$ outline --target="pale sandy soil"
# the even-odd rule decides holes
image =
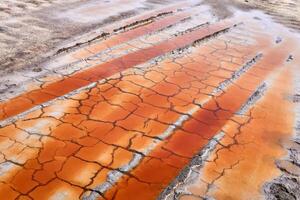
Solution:
[[[237,2],[241,3],[241,4],[250,6],[254,8],[262,10],[269,14],[278,22],[283,24],[292,29],[294,29],[298,31],[300,30],[300,1],[298,0],[234,0]]]
[[[72,39],[74,36],[83,34],[95,29],[98,29],[105,25],[143,12],[160,6],[164,3],[168,3],[168,1],[151,1],[119,0],[70,0],[66,1],[58,0],[2,0],[0,3],[0,62],[1,75],[5,71],[10,71],[26,67],[34,68],[40,66],[36,65],[46,58],[54,54],[55,50],[63,46],[62,42]]]

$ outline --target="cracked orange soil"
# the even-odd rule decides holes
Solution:
[[[199,177],[193,183],[186,186],[186,190],[191,193],[182,195],[177,199],[184,200],[195,200],[204,198],[206,196],[210,196],[219,199],[245,199],[249,197],[256,199],[264,198],[261,192],[264,183],[269,180],[281,174],[279,169],[274,165],[275,161],[286,154],[279,142],[290,139],[293,133],[294,119],[294,107],[293,102],[288,99],[286,95],[293,93],[293,79],[291,66],[284,66],[284,68],[279,69],[274,76],[267,79],[270,85],[262,100],[256,104],[253,108],[243,115],[237,115],[233,116],[223,129],[225,136],[205,164],[199,173]]]
[[[77,199],[81,198],[92,199],[155,199],[170,183],[191,159],[196,154],[220,131],[227,127],[224,131],[230,136],[234,134],[235,127],[243,124],[243,128],[249,128],[235,138],[244,143],[255,139],[261,143],[271,138],[260,138],[266,118],[273,123],[266,127],[270,131],[291,127],[290,118],[282,117],[288,122],[274,126],[278,121],[282,122],[281,113],[289,112],[290,103],[282,100],[282,94],[273,93],[267,95],[256,109],[251,110],[250,116],[254,119],[249,123],[242,124],[248,116],[237,117],[236,113],[256,90],[259,85],[283,66],[290,52],[295,47],[294,40],[288,38],[279,44],[274,44],[269,33],[264,33],[262,27],[249,24],[248,28],[244,25],[234,27],[228,32],[216,33],[232,26],[233,22],[227,21],[214,24],[191,31],[155,45],[121,57],[70,76],[59,82],[52,83],[39,90],[30,92],[16,98],[25,99],[18,103],[14,100],[5,103],[6,115],[2,115],[2,119],[18,114],[34,106],[65,94],[96,81],[103,80],[66,98],[56,100],[10,122],[0,128],[0,147],[1,151],[0,178],[0,197],[7,199]],[[242,175],[247,179],[248,170],[253,170],[261,157],[256,157],[253,153],[257,148],[232,156],[226,147],[215,162],[205,165],[203,178],[215,178],[222,174],[219,170],[238,167],[238,171],[227,179],[218,178],[220,188],[227,188]],[[169,52],[193,44],[196,40],[214,36],[199,46],[191,47],[191,52],[173,57],[169,55],[159,62],[150,66],[141,66],[151,59]],[[286,93],[290,70],[279,78],[272,87]],[[259,174],[255,183],[259,184],[269,178],[278,174],[273,170],[271,174]],[[262,145],[262,149],[276,156],[282,155],[282,150]],[[181,198],[196,198],[197,192],[206,191],[196,184],[190,189],[195,195],[185,196]],[[275,110],[273,100],[281,104],[276,116],[268,115],[268,111]],[[211,190],[213,196],[222,197],[229,194],[216,190]],[[244,154],[249,156],[247,168],[240,159]],[[261,58],[249,63],[257,54],[260,50],[262,54]],[[264,170],[274,169],[269,159]],[[232,139],[224,136],[224,145]],[[253,130],[257,130],[257,139],[252,134]],[[240,190],[236,189],[241,196],[246,189]],[[258,33],[251,33],[253,26]],[[233,148],[241,149],[240,145],[234,145]],[[213,166],[217,162],[221,163],[217,166]],[[278,131],[278,138],[282,134]]]
[[[118,199],[154,199],[170,182],[196,153],[200,149],[206,145],[208,140],[218,133],[227,122],[234,114],[247,100],[259,85],[266,77],[270,73],[277,68],[283,65],[288,54],[284,47],[291,45],[286,43],[280,47],[273,49],[265,55],[262,61],[249,70],[247,76],[243,76],[237,81],[236,86],[232,85],[227,89],[225,93],[209,101],[205,105],[204,110],[201,110],[194,114],[192,119],[189,120],[181,126],[181,130],[177,130],[157,148],[149,154],[149,158],[144,159],[131,173],[131,176],[124,176],[123,180],[105,197],[109,199],[113,198]],[[256,73],[258,69],[263,69],[263,73]],[[196,97],[198,101],[204,100],[200,97]],[[278,55],[275,59],[271,59],[274,55]],[[232,179],[238,180],[237,176]],[[235,199],[239,199],[237,194]],[[224,158],[226,161],[231,159]],[[261,176],[263,181],[265,177]],[[233,191],[228,189],[224,191]],[[230,187],[229,183],[226,187]],[[188,143],[188,149],[186,145]]]
[[[120,44],[125,43],[133,39],[137,38],[141,36],[155,32],[167,27],[175,24],[191,16],[187,13],[181,13],[176,15],[167,17],[153,22],[143,26],[138,27],[132,30],[130,30],[121,34],[115,35],[97,44],[94,44],[90,45],[84,49],[81,49],[77,52],[71,55],[74,57],[74,61],[81,59],[87,58],[87,57],[95,54],[104,50]]]
[[[87,85],[95,81],[101,80],[114,74],[139,64],[141,64],[151,59],[179,48],[183,48],[196,40],[206,37],[214,33],[230,27],[233,25],[232,23],[220,22],[218,24],[214,24],[207,28],[194,31],[167,41],[162,42],[159,44],[121,57],[78,73],[65,78],[63,80],[53,83],[47,85],[41,89],[32,91],[6,102],[0,104],[1,115],[0,118],[2,120],[23,112],[35,106],[48,101],[72,91],[76,89]]]

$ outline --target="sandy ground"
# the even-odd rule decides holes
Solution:
[[[275,20],[276,21],[287,26],[288,27],[297,31],[299,31],[300,29],[300,1],[296,0],[235,0],[235,1],[248,6],[265,11],[266,13],[271,15]]]
[[[167,1],[145,1],[123,0],[110,1],[88,0],[72,0],[68,1],[54,0],[5,0],[0,2],[0,65],[1,73],[26,67],[34,68],[39,63],[46,58],[54,54],[56,50],[63,46],[62,42],[70,41],[72,37],[86,33],[103,26],[137,14],[150,9],[160,6]],[[109,6],[109,10],[105,9]]]

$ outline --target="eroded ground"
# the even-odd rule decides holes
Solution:
[[[158,199],[162,200],[237,199],[300,199],[300,139],[300,73],[299,36],[296,31],[274,21],[272,17],[257,10],[248,10],[242,5],[216,10],[216,2],[189,1],[185,2],[168,2],[164,4],[109,25],[103,25],[103,32],[90,42],[83,37],[59,50],[56,54],[38,66],[35,71],[21,71],[1,77],[9,82],[2,91],[0,106],[0,199],[104,199],[145,200]],[[90,8],[87,13],[76,19],[88,22],[95,19]],[[77,7],[62,13],[71,18],[76,12]],[[121,2],[107,2],[117,12],[121,12],[113,4]],[[129,7],[139,3],[127,1]],[[156,5],[155,0],[147,3]]]

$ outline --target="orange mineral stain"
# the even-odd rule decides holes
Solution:
[[[241,75],[235,84],[230,85],[224,92],[208,101],[205,105],[204,110],[201,109],[192,116],[192,119],[186,121],[181,127],[182,130],[177,130],[168,138],[161,143],[156,149],[149,154],[150,159],[145,159],[130,173],[137,178],[126,177],[120,181],[120,183],[107,194],[107,198],[124,199],[129,196],[133,199],[153,199],[164,189],[187,163],[186,161],[177,163],[180,158],[190,159],[201,149],[207,144],[210,139],[218,133],[235,114],[255,91],[256,88],[270,75],[284,64],[288,54],[286,47],[293,49],[292,40],[288,40],[277,47],[266,51],[262,60],[249,69],[246,76]],[[206,78],[205,84],[214,87],[218,86],[224,79]],[[212,177],[216,178],[222,172],[218,170]],[[257,73],[257,69],[263,69],[262,73]],[[228,198],[228,196],[217,196],[217,198]],[[240,180],[237,175],[233,180]],[[139,195],[134,191],[139,188]],[[286,80],[283,85],[289,85]],[[291,132],[292,125],[288,124]],[[244,173],[250,169],[251,167],[244,170]],[[271,59],[275,55],[277,55],[275,59]],[[219,166],[225,166],[222,162]],[[261,173],[267,173],[267,169]],[[234,68],[230,70],[236,70],[237,66]],[[225,191],[232,191],[229,188]],[[201,98],[197,98],[201,103]],[[263,177],[264,182],[267,177]],[[226,185],[230,187],[231,183]],[[213,91],[205,91],[210,93]],[[164,160],[168,157],[168,161]],[[175,164],[170,165],[170,162]],[[147,188],[145,184],[148,183]],[[237,198],[239,194],[235,196]]]
[[[276,159],[279,159],[287,153],[279,143],[287,140],[292,136],[294,119],[294,113],[293,103],[285,97],[286,94],[292,93],[292,73],[290,69],[286,68],[281,70],[274,79],[263,98],[257,103],[253,107],[245,116],[236,116],[232,117],[230,123],[224,127],[225,137],[219,142],[225,146],[218,145],[209,158],[202,169],[198,172],[200,177],[192,184],[186,186],[187,191],[191,192],[193,195],[182,195],[179,199],[188,199],[193,196],[210,196],[219,199],[230,199],[263,198],[261,190],[265,182],[280,175],[280,171],[275,164]]]
[[[33,92],[38,98],[38,103],[40,104],[66,94],[67,93],[96,81],[106,78],[114,74],[143,63],[151,59],[177,49],[187,46],[197,40],[208,36],[224,29],[231,27],[233,23],[218,22],[217,24],[212,25],[208,28],[200,29],[158,44],[154,46],[134,52],[108,62],[93,67],[84,71],[77,73],[58,82],[46,85],[44,88],[27,93],[15,98],[10,101],[6,102],[0,104],[1,115],[0,116],[0,120],[8,118],[21,113],[37,105],[38,104],[31,103],[37,101],[32,94]],[[29,98],[33,97],[33,99]]]
[[[43,84],[42,88],[34,90],[5,102],[0,105],[0,121],[14,116],[43,103],[49,103],[11,121],[6,121],[0,129],[0,199],[82,199],[86,197],[93,199],[141,199],[146,200],[156,199],[159,195],[194,157],[219,133],[224,132],[225,136],[220,140],[199,172],[194,183],[185,185],[186,190],[194,195],[180,195],[181,200],[193,199],[197,197],[210,196],[220,199],[246,199],[251,195],[261,199],[260,189],[265,182],[279,175],[279,171],[274,164],[275,160],[283,156],[286,152],[278,145],[279,141],[288,139],[291,135],[294,119],[294,105],[288,97],[293,94],[293,84],[291,80],[295,71],[287,61],[290,53],[296,50],[297,44],[293,38],[287,36],[280,44],[275,44],[271,36],[260,23],[243,16],[244,25],[235,26],[236,18],[222,21],[199,27],[175,36],[151,46],[146,47],[73,74],[57,81]],[[78,58],[133,39],[159,30],[180,21],[189,15],[184,13],[164,18],[116,36],[96,46],[90,46]],[[267,86],[266,92],[242,115],[237,114],[247,103],[265,81]],[[96,84],[59,99],[55,99],[94,82]],[[160,61],[149,61],[161,55]],[[190,47],[186,52],[181,53],[185,47]]]

